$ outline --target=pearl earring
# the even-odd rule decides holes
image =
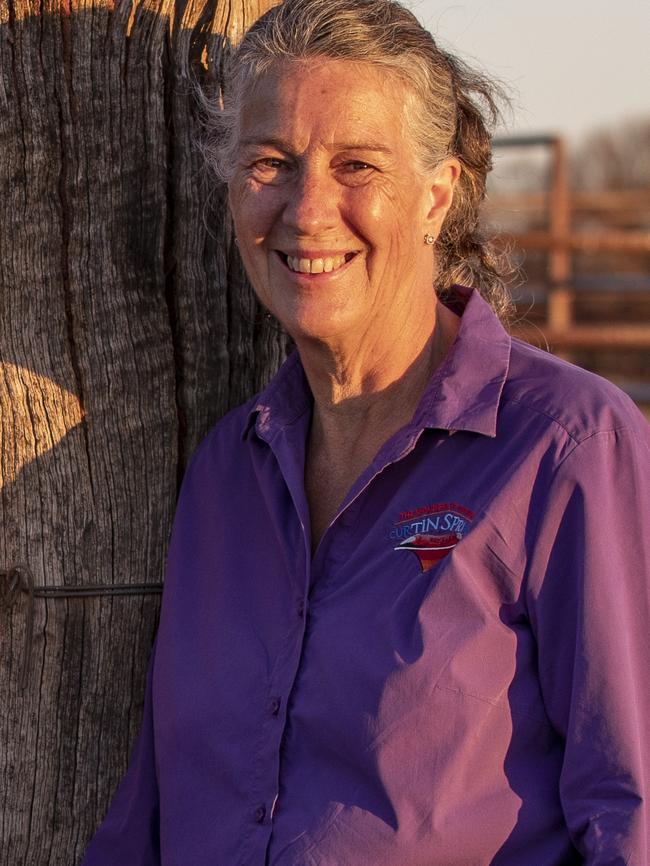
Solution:
[[[435,239],[432,235],[428,233],[424,235],[424,240],[425,244],[429,245],[433,245],[435,243]]]

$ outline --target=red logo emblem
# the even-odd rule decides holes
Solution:
[[[394,547],[394,551],[408,551],[417,556],[422,573],[427,571],[443,559],[463,537],[474,517],[474,512],[463,506],[453,503],[443,503],[423,507],[400,513],[399,517],[390,533],[390,540],[400,542]]]

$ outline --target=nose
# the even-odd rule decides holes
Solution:
[[[336,180],[326,166],[304,165],[297,174],[295,181],[291,184],[283,214],[283,221],[297,236],[315,238],[338,225],[339,219],[340,190]]]

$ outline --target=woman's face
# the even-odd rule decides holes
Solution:
[[[242,259],[258,297],[297,341],[309,338],[328,342],[403,334],[412,310],[421,319],[423,305],[433,307],[433,253],[424,243],[425,232],[436,236],[448,208],[459,167],[452,159],[434,174],[425,174],[418,164],[414,142],[410,138],[404,85],[391,75],[367,63],[325,59],[302,63],[284,63],[258,82],[241,106],[238,159],[228,190]]]

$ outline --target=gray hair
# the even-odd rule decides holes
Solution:
[[[207,106],[207,135],[203,148],[209,163],[221,180],[228,181],[237,158],[239,108],[243,95],[278,62],[305,60],[318,57],[363,61],[382,67],[401,79],[416,97],[417,111],[412,111],[408,121],[423,170],[435,169],[446,157],[457,157],[462,167],[453,202],[436,243],[437,291],[442,297],[455,284],[476,286],[502,317],[508,313],[510,304],[503,280],[508,267],[482,235],[479,225],[479,210],[485,195],[487,175],[492,166],[491,132],[500,115],[498,105],[506,100],[499,86],[441,48],[411,12],[394,0],[287,0],[269,10],[252,25],[228,62],[222,104]]]

